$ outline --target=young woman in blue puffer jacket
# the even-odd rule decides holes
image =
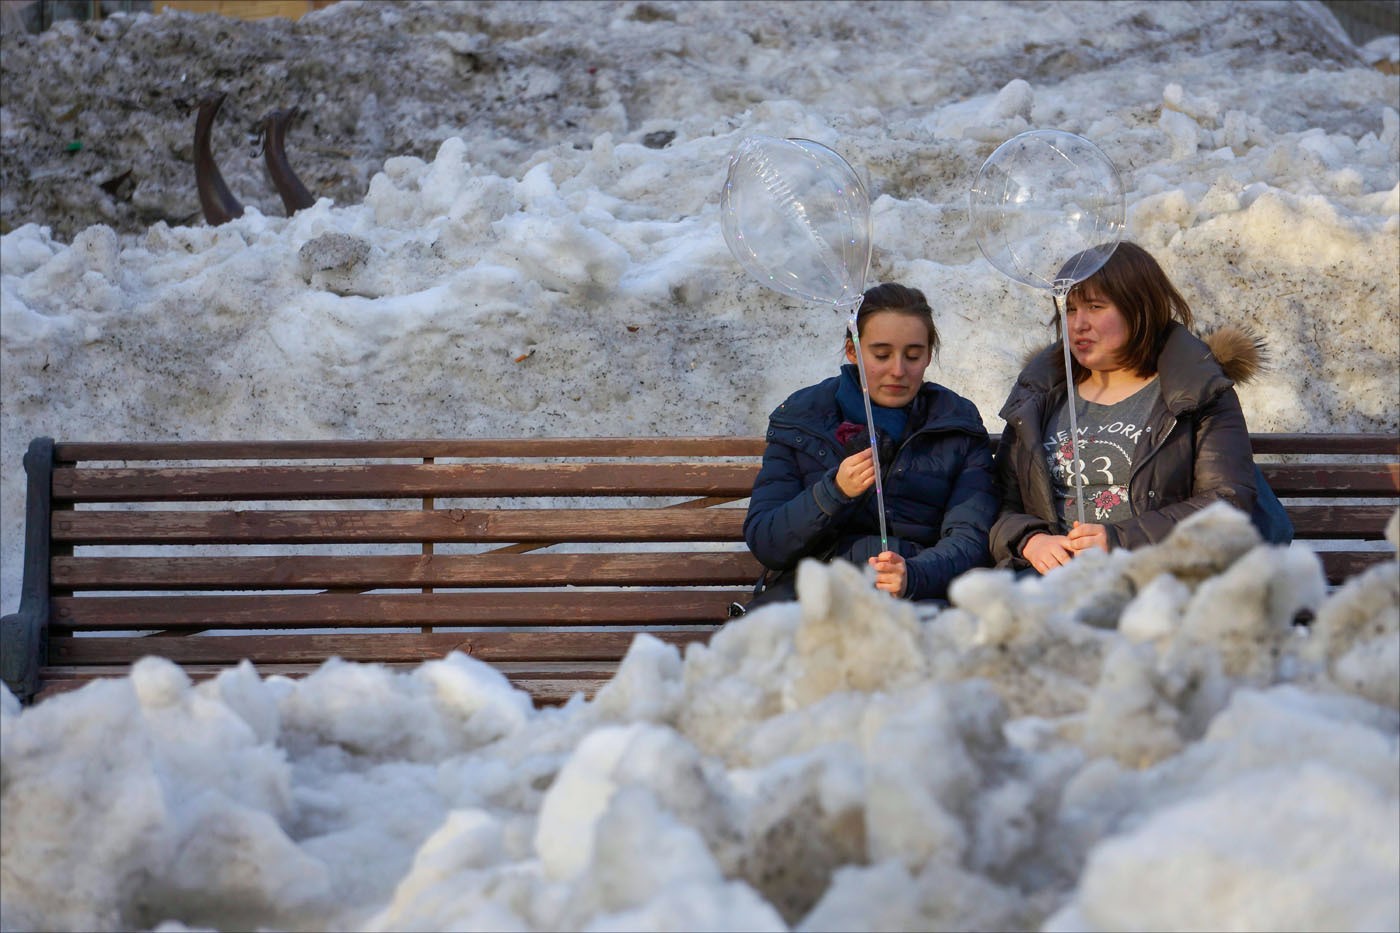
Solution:
[[[988,534],[998,510],[988,435],[975,404],[944,387],[924,380],[924,375],[940,342],[927,300],[920,290],[888,282],[866,291],[857,319],[880,455],[889,549],[881,549],[874,466],[853,340],[846,336],[846,363],[839,375],[794,393],[770,415],[766,448],[745,521],[745,538],[751,551],[767,569],[760,593],[748,606],[795,597],[795,568],[803,558],[838,559],[874,566],[876,588],[910,600],[944,599],[952,579],[971,568],[990,565]]]

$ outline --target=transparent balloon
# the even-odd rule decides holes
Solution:
[[[1124,194],[1117,168],[1097,145],[1075,134],[1053,130],[1032,130],[1005,141],[986,159],[968,196],[973,234],[985,258],[1005,275],[1023,284],[1054,291],[1061,297],[1076,283],[1090,276],[1106,262],[1122,238],[1124,227]]]
[[[826,304],[848,312],[847,328],[854,344],[875,470],[875,489],[882,550],[888,550],[888,534],[876,434],[857,320],[871,257],[870,207],[867,189],[848,162],[831,149],[808,139],[752,136],[743,139],[731,154],[720,206],[721,229],[728,247],[744,269],[761,284],[790,297]]]
[[[728,247],[744,269],[759,282],[787,296],[854,310],[862,298],[871,255],[870,207],[866,188],[851,166],[835,151],[811,140],[753,136],[743,139],[731,154],[720,206],[721,229]]]
[[[1062,333],[1068,329],[1063,299],[1074,285],[1094,274],[1107,262],[1121,240],[1124,228],[1124,199],[1121,178],[1111,160],[1092,142],[1074,134],[1053,130],[1035,130],[1020,134],[999,145],[982,165],[969,196],[973,234],[985,258],[1002,273],[1023,284],[1052,291]],[[1070,472],[1080,480],[1075,486],[1078,524],[1085,524],[1083,460],[1076,457]],[[1076,405],[1068,405],[1070,428],[1077,455],[1080,441]],[[1061,340],[1067,385],[1072,383],[1072,364],[1068,341]]]

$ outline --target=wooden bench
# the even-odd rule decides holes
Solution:
[[[102,676],[118,676],[143,655],[161,655],[182,665],[197,681],[247,658],[264,674],[304,675],[331,657],[409,667],[457,650],[493,664],[540,703],[560,703],[578,690],[590,695],[608,679],[638,631],[675,644],[706,640],[749,595],[761,569],[742,543],[744,508],[764,448],[762,438],[679,437],[675,438],[261,442],[61,443],[36,438],[23,458],[28,480],[24,576],[19,611],[0,621],[4,681],[29,702]],[[1295,523],[1297,539],[1318,547],[1332,583],[1393,556],[1382,531],[1400,499],[1400,438],[1357,435],[1255,435],[1255,452]]]

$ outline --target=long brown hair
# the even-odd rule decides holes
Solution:
[[[1151,254],[1133,241],[1121,241],[1100,269],[1071,288],[1065,299],[1084,299],[1090,294],[1100,294],[1118,307],[1128,325],[1128,339],[1123,352],[1122,364],[1140,376],[1147,377],[1156,374],[1156,362],[1165,344],[1172,322],[1176,321],[1190,329],[1193,319],[1189,305]],[[1072,373],[1076,385],[1089,377],[1089,371],[1073,359]],[[1072,268],[1078,256],[1065,263],[1065,268]],[[1057,314],[1054,323],[1058,334],[1060,321]]]

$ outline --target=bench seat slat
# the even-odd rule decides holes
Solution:
[[[54,597],[51,624],[57,633],[73,630],[275,629],[279,628],[519,625],[555,626],[652,623],[659,625],[724,622],[729,603],[750,597],[750,587],[722,590],[645,590],[619,591],[575,589],[539,592],[446,592],[403,594],[321,594],[234,596],[205,595],[176,597],[168,596]]]
[[[357,499],[435,497],[604,496],[749,496],[757,464],[700,462],[672,463],[613,463],[397,464],[175,467],[165,468],[87,468],[61,467],[54,470],[52,486],[55,500],[67,502],[137,502],[306,499]]]
[[[527,693],[538,706],[561,705],[579,691],[591,699],[605,685],[615,671],[615,666],[591,665],[582,667],[575,673],[517,671],[510,675],[513,685]],[[43,687],[35,696],[36,702],[79,688],[95,679],[121,677],[129,673],[129,667],[112,665],[103,667],[61,668],[47,669]],[[271,665],[257,669],[261,677],[278,675],[296,678],[304,677],[315,671],[320,665]],[[211,679],[229,665],[196,665],[183,668],[195,683]],[[405,670],[418,665],[414,663],[391,666]]]
[[[434,543],[743,541],[744,508],[684,509],[660,508],[656,509],[344,510],[308,510],[108,511],[86,510],[55,511],[52,522],[52,539],[72,545],[93,544],[292,544],[430,542]]]
[[[621,658],[607,660],[519,661],[491,662],[493,666],[512,679],[567,678],[603,678],[615,672]],[[274,662],[254,663],[260,674],[294,672],[300,675],[309,673],[324,663],[324,659],[307,662]],[[129,672],[120,669],[128,665],[114,664],[115,659],[105,659],[103,664],[97,666],[57,664],[49,669],[60,676],[80,676],[85,670],[100,669],[108,673],[118,670],[124,675]],[[208,664],[193,662],[180,665],[188,670],[199,671],[208,668],[214,673],[225,667],[236,666],[224,660]],[[441,655],[390,662],[386,666],[400,670],[408,670],[424,661],[441,659]]]
[[[160,656],[181,664],[230,664],[246,658],[256,664],[319,663],[334,656],[350,661],[372,663],[411,663],[443,657],[455,650],[490,663],[597,661],[620,661],[640,631],[677,647],[693,642],[707,643],[714,628],[668,629],[650,626],[632,631],[592,631],[429,633],[410,632],[376,633],[240,635],[234,642],[222,636],[156,637],[120,636],[56,636],[50,640],[50,660],[53,665],[129,664],[147,656]]]
[[[1281,497],[1365,497],[1380,498],[1400,495],[1400,464],[1375,463],[1370,464],[1315,463],[1311,464],[1265,464],[1260,467],[1274,492]]]
[[[54,497],[70,502],[137,502],[307,499],[394,498],[520,496],[708,496],[743,499],[751,490],[756,464],[514,464],[503,466],[425,464],[415,465],[236,467],[177,469],[60,468],[54,472]],[[1263,464],[1263,471],[1278,494],[1303,497],[1314,495],[1392,496],[1400,493],[1400,464]]]
[[[661,585],[734,585],[755,582],[763,568],[748,552],[649,552],[588,554],[510,554],[373,556],[159,557],[56,557],[52,564],[53,586],[69,590],[106,590],[269,589],[550,586]]]

